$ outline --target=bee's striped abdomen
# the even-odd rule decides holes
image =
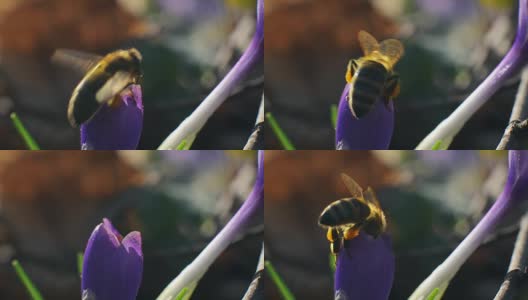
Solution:
[[[326,207],[326,209],[322,213],[319,219],[319,224],[326,226],[338,226],[352,223],[356,223],[363,222],[370,214],[370,209],[366,203],[357,199],[351,198],[347,198],[345,199],[338,200]]]
[[[372,108],[377,100],[382,96],[385,82],[388,75],[388,72],[383,65],[377,62],[369,60],[363,63],[358,70],[355,76],[352,88],[351,89],[351,95],[352,99],[349,99],[352,108],[357,118],[360,118],[367,114]]]

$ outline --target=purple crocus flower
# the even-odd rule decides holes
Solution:
[[[223,79],[188,117],[163,141],[157,150],[166,150],[175,149],[186,139],[192,139],[201,129],[212,115],[230,95],[236,86],[240,83],[263,56],[264,52],[264,0],[257,0],[257,22],[256,31],[247,49],[234,66]]]
[[[345,241],[343,249],[339,253],[336,264],[334,288],[335,288],[335,299],[344,300],[364,299],[375,300],[384,300],[388,299],[391,289],[393,281],[395,268],[395,259],[392,250],[390,238],[386,235],[374,238],[362,232],[356,238]]]
[[[108,219],[103,219],[103,222],[96,227],[90,237],[84,255],[82,278],[82,300],[132,300],[136,299],[142,277],[143,265],[143,256],[141,246],[141,234],[136,231],[130,233],[123,238]]]
[[[197,19],[201,19],[213,17],[223,11],[224,6],[223,3],[217,0],[202,0],[198,1],[194,0],[159,0],[158,2],[163,11],[167,12],[173,16],[181,18],[187,21],[192,21]]]
[[[251,192],[245,201],[234,216],[216,236],[188,266],[174,279],[170,283],[158,297],[157,300],[169,300],[173,299],[185,288],[189,289],[186,295],[190,295],[200,279],[205,273],[209,267],[224,250],[254,221],[263,218],[264,198],[264,172],[263,161],[264,151],[258,151],[258,169],[255,183]]]
[[[441,151],[425,150],[423,151],[415,151],[416,155],[421,162],[429,168],[437,172],[443,173],[452,172],[468,166],[474,165],[480,162],[480,156],[478,152],[474,151]]]
[[[449,256],[446,260],[435,269],[429,277],[424,280],[414,292],[409,299],[412,300],[424,299],[436,288],[446,288],[449,282],[457,272],[462,265],[481,244],[484,240],[495,228],[499,222],[503,220],[505,215],[510,212],[524,201],[528,200],[528,151],[517,151],[511,150],[509,153],[509,167],[507,180],[503,190],[496,201],[476,226],[453,252]]]
[[[141,134],[143,123],[143,114],[142,91],[140,85],[132,85],[123,91],[120,96],[120,100],[110,105],[104,104],[90,120],[80,126],[81,135],[81,150],[132,150],[137,148]]]
[[[467,17],[476,11],[477,5],[474,0],[445,0],[441,1],[435,0],[418,0],[416,3],[422,10],[429,14],[446,20],[451,19]]]
[[[335,141],[337,150],[356,150],[377,149],[379,150],[388,149],[393,132],[394,124],[394,115],[393,102],[390,101],[388,109],[383,101],[378,101],[372,111],[360,119],[355,118],[350,110],[347,97],[351,84],[347,84],[344,89],[339,102],[336,126],[336,137]]]
[[[513,45],[505,56],[498,65],[482,83],[460,104],[452,114],[445,119],[419,143],[416,150],[429,150],[436,146],[440,143],[442,149],[447,148],[453,139],[458,133],[470,118],[482,105],[486,103],[493,94],[502,86],[504,82],[523,67],[528,60],[528,0],[519,0],[519,9],[517,33]]]
[[[188,171],[189,169],[193,170],[213,167],[219,164],[227,159],[226,153],[221,150],[195,151],[190,150],[183,151],[164,151],[160,154],[171,164],[172,164],[178,168]]]

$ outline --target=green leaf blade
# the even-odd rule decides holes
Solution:
[[[40,148],[38,144],[37,144],[35,140],[27,130],[15,112],[14,112],[10,114],[10,117],[12,121],[15,128],[26,144],[29,150],[40,150]]]
[[[277,121],[272,114],[268,112],[267,114],[266,112],[266,118],[273,131],[279,140],[279,141],[285,150],[295,150],[295,147],[282,129],[279,125]]]
[[[295,298],[287,286],[282,279],[273,266],[270,261],[265,261],[265,269],[267,270],[268,274],[277,287],[284,300],[295,300]]]
[[[26,288],[28,292],[33,300],[43,300],[42,296],[31,280],[18,261],[19,260],[13,260],[12,263],[13,268],[14,268],[17,275]]]

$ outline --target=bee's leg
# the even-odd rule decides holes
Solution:
[[[399,75],[396,73],[392,73],[389,77],[386,82],[384,94],[384,100],[386,107],[390,110],[389,104],[391,100],[399,95],[400,91]]]
[[[338,228],[333,227],[335,228],[329,228],[327,232],[327,238],[330,243],[330,250],[333,255],[337,256],[337,255],[342,247],[342,238],[341,233]]]
[[[108,101],[107,100],[107,105],[110,107],[114,108],[114,109],[119,107],[122,103],[121,98],[121,92],[113,97]]]
[[[345,248],[344,244],[345,240],[350,240],[358,236],[360,231],[358,227],[357,226],[353,226],[348,228],[343,231],[343,246],[344,250],[349,257],[350,257],[350,255],[349,251]]]
[[[342,238],[339,238],[338,240],[331,242],[330,243],[330,249],[331,253],[335,256],[337,256],[343,245]]]
[[[359,234],[359,229],[355,227],[350,227],[345,230],[343,234],[343,238],[346,240],[350,240],[358,236]]]
[[[351,83],[354,74],[357,69],[357,63],[356,61],[351,59],[348,64],[345,78],[347,83]]]
[[[338,234],[337,229],[333,228],[328,228],[326,237],[329,242],[333,242],[337,240],[338,236]]]

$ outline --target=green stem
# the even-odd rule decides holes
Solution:
[[[274,268],[270,261],[265,261],[265,267],[269,275],[279,290],[284,300],[295,300],[295,298],[284,282]]]
[[[81,275],[82,275],[83,267],[83,256],[84,256],[82,252],[78,252],[80,253],[77,253],[77,262],[78,274]]]
[[[14,268],[16,273],[26,288],[30,295],[33,300],[43,300],[43,297],[34,285],[22,267],[18,261],[19,260],[13,260],[12,263],[13,268]]]
[[[276,120],[272,114],[268,112],[267,114],[266,112],[266,118],[268,121],[273,131],[279,140],[285,150],[295,150],[295,148],[285,133],[281,128]]]
[[[16,129],[25,142],[29,150],[40,150],[40,148],[29,132],[27,130],[15,112],[14,112],[10,114],[10,117]]]
[[[335,105],[331,105],[330,112],[330,116],[332,125],[334,129],[336,128],[337,120],[337,105],[333,104]]]

